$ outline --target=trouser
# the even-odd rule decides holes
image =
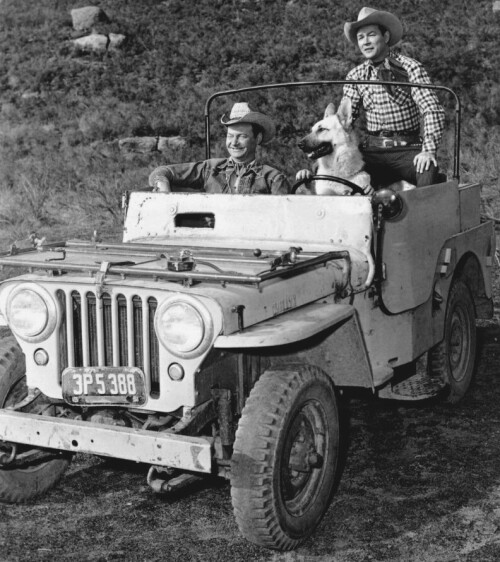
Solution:
[[[364,147],[363,152],[366,173],[370,174],[372,186],[376,189],[400,180],[404,180],[418,187],[421,187],[438,183],[438,167],[431,164],[428,170],[418,173],[413,162],[415,156],[421,152],[421,147],[376,148]]]

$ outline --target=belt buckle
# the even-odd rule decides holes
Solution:
[[[382,144],[383,147],[386,148],[394,147],[395,146],[395,142],[393,140],[389,139],[383,139]]]

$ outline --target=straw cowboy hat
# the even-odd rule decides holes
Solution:
[[[358,18],[356,22],[349,22],[345,23],[344,30],[345,35],[350,42],[357,45],[357,41],[356,34],[358,29],[364,26],[371,25],[380,25],[389,31],[390,37],[388,45],[391,46],[397,43],[401,40],[403,33],[403,28],[399,19],[391,13],[386,11],[381,11],[367,7],[363,7],[359,13]]]
[[[271,119],[262,113],[251,110],[247,102],[243,102],[233,104],[229,117],[225,120],[226,115],[224,114],[221,119],[221,123],[225,126],[227,126],[239,123],[246,123],[258,125],[262,129],[263,137],[262,142],[263,144],[269,142],[275,135],[275,126]]]

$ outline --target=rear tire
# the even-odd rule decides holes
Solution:
[[[264,547],[282,550],[294,549],[310,536],[327,510],[333,490],[338,460],[339,436],[339,425],[337,403],[332,381],[318,368],[300,365],[291,367],[286,371],[270,371],[263,374],[253,389],[244,407],[236,434],[231,469],[231,491],[234,513],[241,532],[248,540]]]
[[[474,303],[469,289],[463,281],[457,279],[452,285],[448,298],[445,320],[444,333],[444,339],[429,352],[429,361],[428,366],[431,376],[442,378],[449,389],[445,399],[449,403],[456,404],[464,397],[471,384],[474,374],[476,358],[476,350],[477,346]]]
[[[15,468],[9,469],[7,466],[0,468],[0,502],[13,503],[22,503],[42,494],[55,485],[59,480],[71,462],[70,458],[64,457],[31,465],[25,468]],[[21,401],[27,394],[24,356],[13,336],[0,341],[0,408],[11,406]],[[2,449],[2,441],[0,441],[0,452]]]

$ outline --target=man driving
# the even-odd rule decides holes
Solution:
[[[267,194],[287,194],[290,190],[290,186],[284,174],[272,167],[261,163],[256,156],[258,146],[267,143],[275,137],[275,125],[269,117],[262,113],[252,110],[246,102],[234,103],[228,118],[224,114],[220,121],[226,128],[226,147],[229,154],[228,158],[215,158],[197,162],[158,166],[149,176],[149,185],[157,191],[168,192],[177,188],[189,188],[210,193]]]

